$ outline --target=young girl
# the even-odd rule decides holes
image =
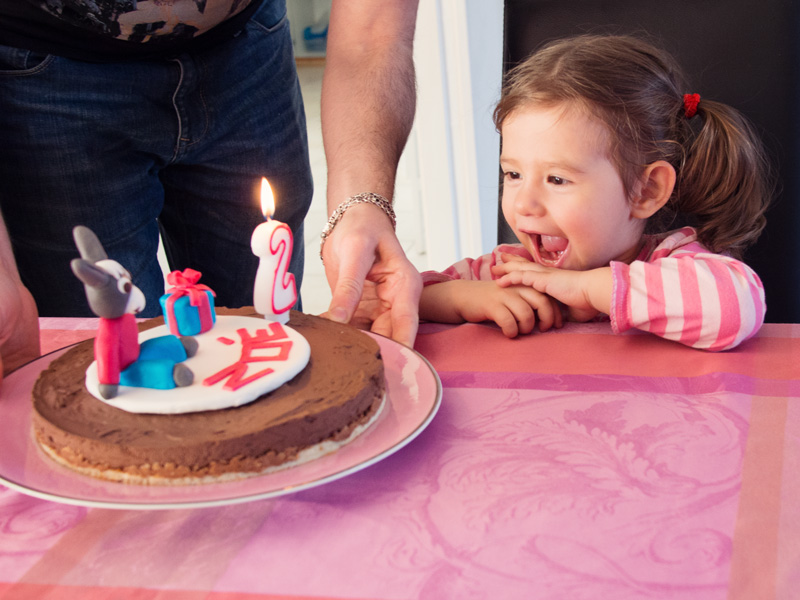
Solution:
[[[765,224],[764,214],[771,192],[769,163],[758,138],[743,116],[728,106],[689,94],[673,58],[642,40],[624,36],[582,36],[551,43],[511,71],[493,118],[502,136],[503,214],[521,244],[499,246],[489,255],[459,262],[442,273],[425,272],[420,318],[447,323],[494,321],[508,337],[532,332],[537,320],[541,331],[561,326],[562,315],[581,322],[608,314],[615,333],[636,328],[694,347],[715,350],[731,349],[758,332],[766,310],[763,287],[757,275],[736,257],[757,238]]]

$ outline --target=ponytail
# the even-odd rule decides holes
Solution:
[[[673,211],[683,215],[691,215],[699,240],[713,252],[725,252],[739,258],[746,248],[756,241],[766,224],[764,213],[771,199],[774,190],[772,166],[758,135],[746,118],[733,108],[718,102],[702,99],[696,106],[696,117],[679,119],[682,130],[678,136],[683,148],[681,164],[676,165],[677,176],[676,187],[670,202]],[[695,130],[692,126],[699,121],[701,126]]]

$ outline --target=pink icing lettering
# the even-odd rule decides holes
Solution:
[[[277,361],[284,361],[288,359],[293,342],[289,339],[282,325],[276,321],[268,325],[269,329],[258,329],[253,336],[244,328],[237,330],[241,342],[242,348],[239,360],[203,380],[203,385],[210,386],[228,378],[222,389],[233,391],[275,371],[271,366],[245,377],[250,363]],[[258,350],[265,350],[270,353],[264,355],[253,354]]]

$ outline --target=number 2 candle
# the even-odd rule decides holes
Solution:
[[[293,237],[290,229],[287,225],[272,218],[275,208],[274,196],[266,178],[262,178],[261,189],[261,201],[262,211],[267,220],[255,228],[251,240],[251,247],[254,254],[260,258],[259,266],[256,274],[254,290],[254,308],[268,320],[286,324],[289,319],[289,311],[296,301],[297,297],[294,274],[289,273],[288,269],[293,246]]]

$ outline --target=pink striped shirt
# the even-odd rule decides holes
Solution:
[[[642,252],[630,265],[612,261],[613,288],[610,318],[613,330],[618,333],[635,328],[696,348],[716,351],[731,349],[757,333],[763,323],[766,310],[763,285],[755,272],[742,262],[726,256],[712,253],[700,244],[693,229],[688,227],[662,235],[648,236]],[[533,260],[521,244],[500,245],[491,253],[475,259],[463,259],[442,272],[429,271],[422,274],[424,285],[459,279],[478,280],[494,280],[490,267],[501,262],[501,253],[509,253]]]

